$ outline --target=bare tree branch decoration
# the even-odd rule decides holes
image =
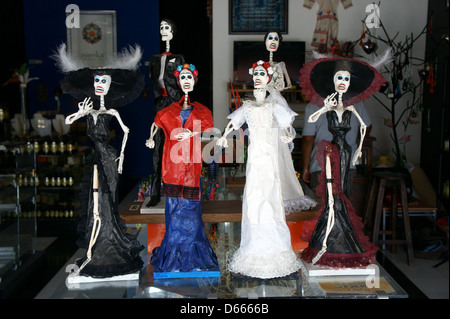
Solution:
[[[372,54],[378,58],[377,47],[377,43],[383,43],[391,50],[392,60],[387,64],[381,67],[380,71],[385,77],[387,81],[386,85],[381,89],[379,93],[385,96],[390,102],[387,103],[375,95],[373,97],[381,106],[389,112],[390,118],[385,119],[385,125],[389,126],[392,130],[390,134],[392,140],[394,144],[393,150],[396,167],[404,166],[406,159],[405,149],[401,150],[399,145],[405,143],[409,140],[409,136],[399,137],[397,129],[401,124],[405,133],[409,125],[417,123],[417,119],[422,109],[423,85],[429,74],[424,60],[413,56],[412,53],[414,45],[420,38],[428,32],[428,23],[417,36],[412,33],[403,40],[398,40],[399,32],[392,36],[387,31],[381,19],[379,19],[379,26],[382,34],[378,35],[367,26],[366,20],[362,20],[365,30],[359,39],[353,43],[360,43],[367,54]],[[406,106],[403,110],[399,110],[398,103],[401,99],[407,99]],[[413,72],[418,72],[419,78],[413,76]],[[367,42],[361,43],[363,38],[368,38]]]

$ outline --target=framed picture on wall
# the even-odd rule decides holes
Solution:
[[[86,11],[80,10],[79,23],[79,27],[75,27],[67,28],[67,42],[68,52],[79,59],[87,63],[88,66],[92,68],[102,67],[109,58],[116,54],[117,48],[117,35],[116,12],[111,10],[99,11]]]
[[[288,0],[229,0],[229,34],[264,34],[270,30],[277,30],[283,33],[288,33]]]

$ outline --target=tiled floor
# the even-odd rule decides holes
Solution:
[[[395,254],[390,252],[389,250],[384,250],[383,252],[388,259],[411,281],[430,299],[449,299],[449,260],[437,267],[434,267],[441,261],[440,259],[434,260],[429,259],[415,258],[415,266],[409,266],[407,262],[407,255],[404,249],[399,248]]]

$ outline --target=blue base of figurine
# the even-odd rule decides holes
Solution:
[[[220,277],[221,273],[218,267],[212,270],[198,270],[186,272],[153,272],[153,278],[156,279],[177,278],[195,278],[216,277]]]

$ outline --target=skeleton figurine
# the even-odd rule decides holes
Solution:
[[[293,164],[291,152],[294,147],[293,139],[296,133],[291,125],[288,129],[288,135],[291,139],[291,143],[278,143],[278,152],[279,159],[281,184],[284,204],[286,214],[301,211],[308,210],[318,204],[309,197],[305,195],[302,187],[299,181]],[[284,62],[273,62],[273,53],[277,51],[282,42],[282,34],[276,31],[270,31],[264,36],[266,48],[270,53],[270,57],[269,62],[273,70],[272,80],[267,84],[267,90],[269,93],[267,100],[277,103],[286,109],[287,113],[291,114],[292,122],[297,114],[293,111],[281,93],[281,91],[291,88],[292,84]],[[286,138],[285,131],[280,129],[279,134],[282,139]]]
[[[361,150],[366,131],[366,125],[353,105],[366,99],[379,90],[385,80],[373,67],[366,63],[355,59],[333,58],[322,58],[305,64],[301,71],[300,82],[307,98],[313,104],[318,106],[319,110],[310,115],[307,122],[315,122],[322,116],[326,116],[326,122],[328,130],[332,135],[331,140],[321,140],[317,145],[316,159],[321,170],[319,177],[319,185],[314,189],[324,204],[316,217],[305,222],[301,239],[309,242],[308,247],[302,251],[301,257],[305,262],[317,265],[338,268],[360,268],[376,262],[375,255],[377,248],[363,232],[364,225],[361,220],[356,214],[355,210],[346,193],[348,177],[351,163],[355,164],[361,155]],[[360,142],[354,153],[352,147],[347,141],[347,133],[356,125],[360,126]],[[357,79],[350,87],[351,78]]]
[[[343,94],[347,92],[349,88],[350,84],[351,75],[348,71],[340,70],[335,73],[333,80],[335,87],[335,92],[328,96],[324,101],[324,107],[323,107],[311,115],[308,120],[310,122],[315,122],[323,114],[329,111],[335,111],[338,116],[339,122],[342,122],[342,115],[344,111],[348,110],[352,112],[358,119],[360,123],[360,142],[359,146],[355,152],[352,161],[353,165],[355,165],[357,161],[362,155],[361,151],[367,127],[362,119],[358,113],[355,109],[353,105],[348,106],[344,107],[342,100]],[[338,95],[338,101],[336,101],[335,96]]]
[[[119,160],[118,173],[121,174],[123,169],[124,152],[128,137],[129,129],[123,122],[118,111],[114,109],[107,109],[105,106],[105,96],[108,94],[112,80],[111,76],[107,75],[95,75],[94,80],[94,84],[95,94],[100,97],[100,108],[97,110],[93,108],[93,103],[89,97],[84,99],[84,101],[78,104],[79,108],[78,112],[74,113],[66,118],[65,123],[70,125],[75,121],[82,117],[87,116],[88,114],[92,115],[94,121],[95,125],[99,114],[109,114],[115,117],[118,121],[124,133],[121,149],[120,155],[115,161]]]
[[[291,142],[293,138],[291,132],[292,114],[275,101],[267,101],[266,96],[267,85],[272,80],[273,70],[268,62],[259,61],[249,70],[253,77],[255,101],[247,100],[228,117],[230,121],[226,128],[223,136],[216,142],[218,146],[228,147],[226,137],[233,129],[239,129],[246,121],[249,127],[250,139],[246,169],[246,180],[243,197],[242,210],[241,242],[239,248],[233,255],[228,265],[229,271],[247,276],[262,278],[272,278],[286,276],[298,270],[300,264],[291,246],[290,232],[285,220],[285,209],[283,202],[280,174],[280,167],[278,161],[278,144]],[[282,136],[278,135],[280,130],[284,129],[286,134]]]
[[[176,27],[172,20],[166,19],[162,19],[160,25],[160,33],[161,39],[165,44],[165,52],[151,57],[149,65],[149,73],[153,89],[154,97],[155,117],[157,112],[169,106],[171,103],[179,101],[183,95],[183,93],[177,83],[177,79],[174,75],[177,65],[184,65],[184,57],[179,54],[174,54],[170,52],[170,43],[176,32]],[[146,207],[156,206],[160,201],[161,183],[161,173],[164,139],[164,135],[162,131],[156,132],[153,139],[155,143],[153,150],[153,168],[150,199]]]
[[[267,87],[268,83],[272,80],[273,70],[267,62],[259,61],[252,66],[254,67],[249,70],[253,78],[254,87],[253,94],[256,100],[257,104],[262,104],[266,101]],[[226,136],[234,129],[239,129],[233,127],[233,121],[230,121],[227,126],[223,135],[216,143],[219,146],[224,147],[228,147]],[[292,141],[294,137],[292,125],[290,124],[284,127],[286,135],[279,137],[284,143],[288,143]]]
[[[268,91],[270,92],[274,90],[281,91],[291,88],[292,84],[284,62],[274,62],[273,59],[274,54],[278,49],[282,42],[283,37],[280,32],[274,31],[269,31],[264,38],[266,48],[269,53],[269,62],[273,69],[274,70],[273,81],[270,82],[268,86]]]
[[[107,62],[104,67],[90,68],[66,52],[63,44],[54,57],[58,66],[65,74],[61,84],[63,91],[80,101],[77,112],[68,116],[65,121],[68,125],[82,118],[86,119],[86,133],[94,144],[93,151],[85,158],[84,163],[86,167],[80,194],[80,203],[77,245],[81,248],[87,249],[86,256],[76,261],[78,269],[73,275],[87,276],[94,278],[109,278],[134,273],[140,270],[144,263],[138,254],[145,247],[137,241],[136,236],[126,232],[126,228],[118,210],[118,192],[119,174],[123,172],[124,152],[128,137],[129,129],[123,122],[119,113],[116,108],[132,103],[140,94],[144,85],[144,75],[137,71],[142,54],[139,46],[124,51]],[[116,149],[109,144],[109,138],[111,133],[110,122],[114,118],[119,122],[124,134],[119,155]]]
[[[195,83],[193,72],[186,68],[182,69],[180,65],[178,72],[178,82],[180,87],[184,93],[184,98],[183,103],[181,107],[182,110],[187,110],[191,108],[188,102],[188,94],[193,91]],[[150,148],[155,148],[155,143],[154,138],[158,131],[158,126],[153,122],[150,132],[150,136],[145,145]],[[174,137],[179,141],[181,141],[194,136],[200,132],[192,132],[186,128],[184,132],[179,133]]]
[[[206,271],[218,268],[217,258],[204,232],[204,224],[202,218],[202,205],[200,187],[200,179],[202,168],[202,160],[199,134],[213,127],[213,120],[211,111],[205,106],[198,102],[189,101],[189,93],[192,92],[197,81],[198,72],[193,64],[184,64],[177,67],[174,73],[179,85],[185,96],[158,112],[151,127],[150,136],[145,145],[150,148],[155,147],[154,137],[160,131],[165,137],[162,165],[163,194],[166,198],[165,209],[165,217],[166,231],[161,245],[153,250],[150,262],[153,266],[154,275],[163,272],[189,272],[193,270],[199,270]]]

